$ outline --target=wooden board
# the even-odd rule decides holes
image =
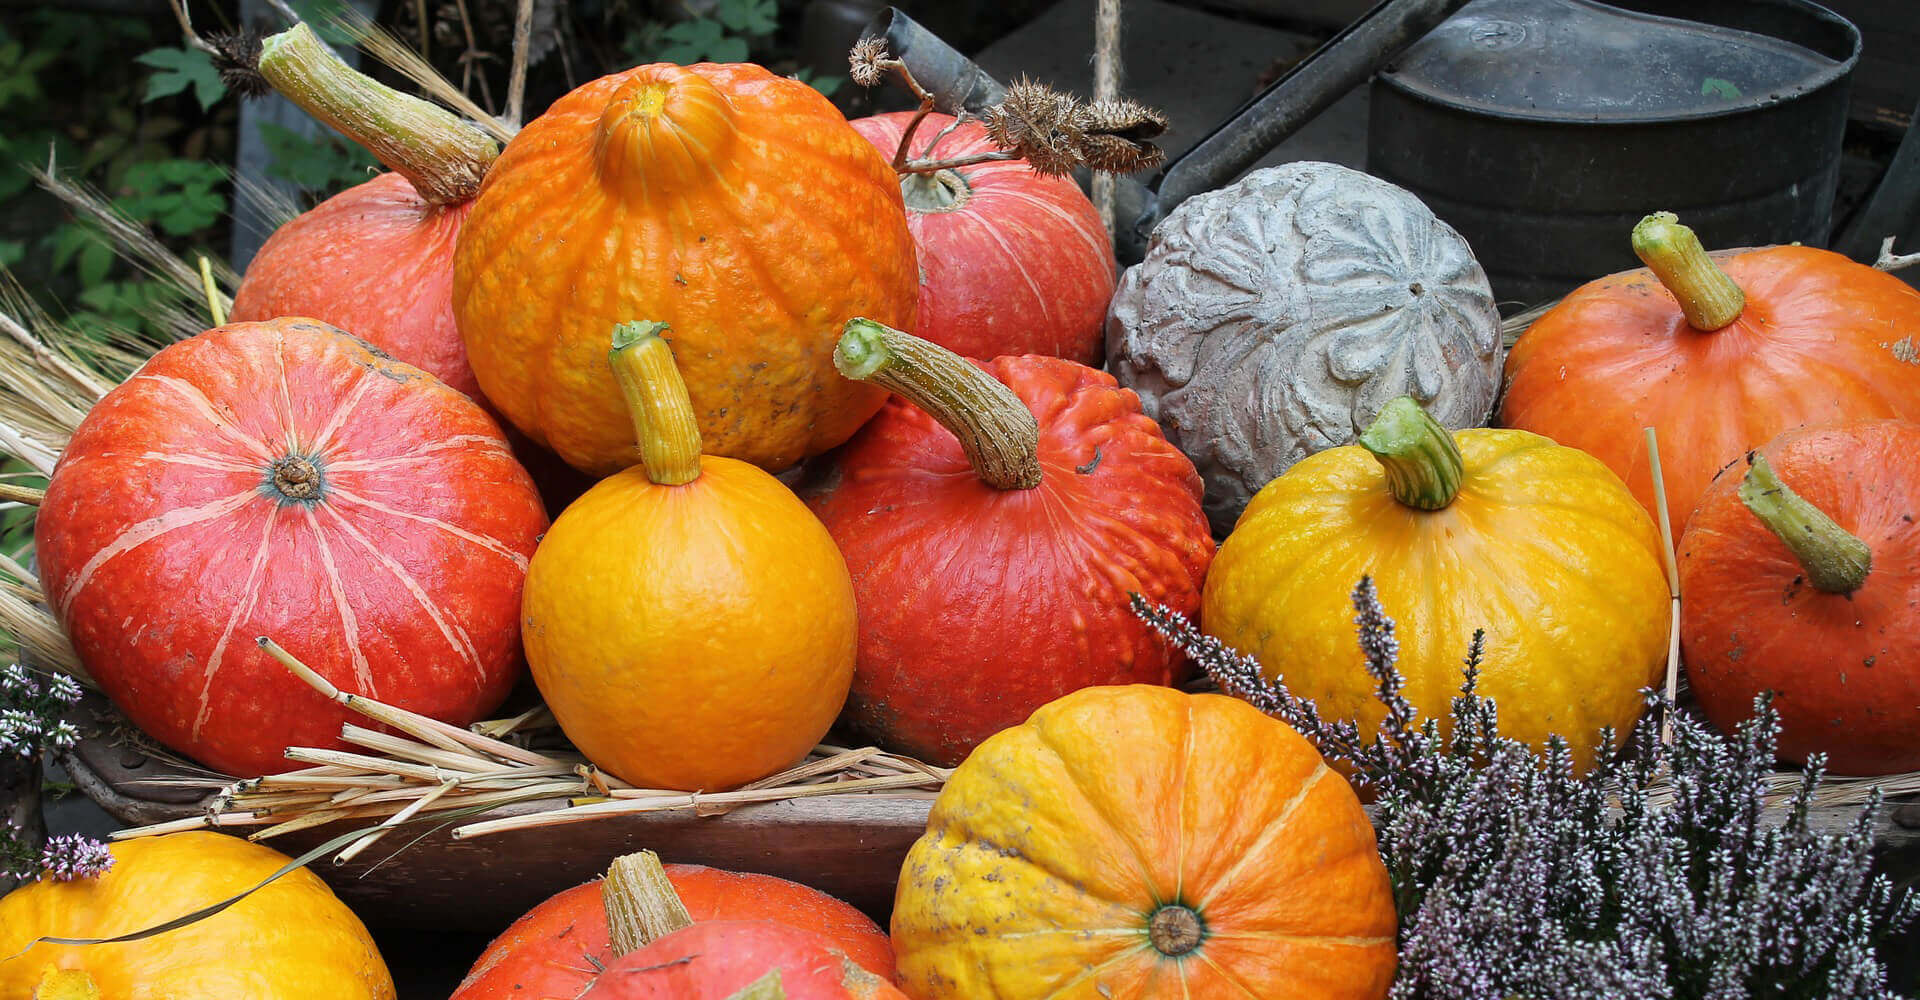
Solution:
[[[705,817],[683,812],[629,816],[459,840],[423,824],[390,833],[346,866],[319,860],[311,866],[369,925],[495,932],[553,893],[599,876],[613,857],[643,849],[654,850],[667,860],[776,875],[807,884],[854,904],[884,925],[891,908],[895,883],[907,851],[925,828],[929,798],[870,794],[810,798],[741,807],[725,815]],[[107,736],[86,739],[62,761],[78,787],[122,823],[139,825],[192,816],[200,811],[197,796],[140,784],[175,769]],[[337,824],[272,839],[271,846],[296,856],[355,827]],[[483,819],[557,808],[563,800],[539,800],[490,810]]]

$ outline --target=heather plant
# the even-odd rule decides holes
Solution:
[[[79,737],[73,725],[60,716],[80,698],[80,686],[66,674],[54,673],[43,677],[17,663],[0,670],[0,755],[23,760],[34,776],[27,786],[36,795],[39,787],[37,773],[42,752],[70,749]],[[100,874],[112,866],[112,858],[104,844],[76,833],[53,837],[39,844],[41,830],[36,817],[28,824],[13,814],[0,819],[0,875],[16,880],[52,878],[63,881]],[[7,812],[12,813],[15,803],[7,803]]]
[[[1541,751],[1499,735],[1497,705],[1475,692],[1485,646],[1476,633],[1465,658],[1461,691],[1444,720],[1420,717],[1403,695],[1393,626],[1368,578],[1352,592],[1360,646],[1387,716],[1376,734],[1364,737],[1352,721],[1322,719],[1313,703],[1266,679],[1258,663],[1199,631],[1177,613],[1134,599],[1135,611],[1199,664],[1220,687],[1297,728],[1375,797],[1374,821],[1400,914],[1400,967],[1391,995],[1395,1000],[1627,1000],[1746,1000],[1750,998],[1893,998],[1876,947],[1920,916],[1920,898],[1871,873],[1871,820],[1877,796],[1843,832],[1814,830],[1809,809],[1823,775],[1821,760],[1810,760],[1780,822],[1764,818],[1779,718],[1764,695],[1736,734],[1721,735],[1647,691],[1648,709],[1620,748],[1583,775],[1557,736]]]

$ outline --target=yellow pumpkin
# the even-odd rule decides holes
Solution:
[[[27,884],[0,900],[0,996],[13,1000],[392,1000],[397,995],[387,968],[361,922],[316,875],[304,868],[289,873],[219,913],[153,937],[118,944],[82,945],[27,944],[39,937],[111,938],[158,925],[227,899],[259,883],[291,860],[273,849],[220,833],[185,832],[112,843],[113,866],[101,877]]]
[[[1370,734],[1385,716],[1355,641],[1348,591],[1363,574],[1373,576],[1384,608],[1395,618],[1406,697],[1425,715],[1443,716],[1462,683],[1462,662],[1476,628],[1487,632],[1478,690],[1498,703],[1502,733],[1539,747],[1552,732],[1565,737],[1582,769],[1593,762],[1603,726],[1623,735],[1642,711],[1640,690],[1663,677],[1671,609],[1657,528],[1620,479],[1599,460],[1532,432],[1475,428],[1450,435],[1406,396],[1389,403],[1356,444],[1327,450],[1299,462],[1258,492],[1219,551],[1204,588],[1202,618],[1205,631],[1259,660],[1267,673],[1335,719],[1357,719]]]
[[[910,850],[898,886],[891,928],[901,986],[918,1000],[1381,1000],[1396,966],[1395,913],[1390,882],[1369,822],[1353,790],[1296,731],[1236,699],[1147,685],[1089,687],[1055,700],[982,744],[958,767],[932,807],[926,832]]]
[[[523,640],[533,678],[566,735],[593,763],[627,781],[649,787],[715,791],[756,780],[798,761],[823,737],[845,702],[852,680],[857,635],[853,586],[844,560],[823,524],[775,477],[744,461],[702,454],[695,413],[660,324],[628,323],[616,328],[610,362],[630,411],[644,462],[599,483],[558,516],[531,561],[522,598]]]

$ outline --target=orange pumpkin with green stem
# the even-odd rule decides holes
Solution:
[[[95,878],[29,883],[0,899],[0,996],[15,1000],[171,1000],[175,998],[271,998],[275,1000],[393,1000],[396,989],[375,945],[359,920],[311,870],[297,868],[214,915],[144,939],[111,945],[28,944],[38,937],[109,938],[145,930],[224,901],[254,887],[291,860],[276,850],[225,834],[195,831],[111,843],[113,867]]]
[[[1635,226],[1632,246],[1649,268],[1607,276],[1577,289],[1532,325],[1508,354],[1500,424],[1534,432],[1593,455],[1622,477],[1648,512],[1655,511],[1655,492],[1642,429],[1652,425],[1658,432],[1667,498],[1676,532],[1682,529],[1716,472],[1788,428],[1805,424],[1892,417],[1920,421],[1920,367],[1913,352],[1920,343],[1920,293],[1897,278],[1825,250],[1794,245],[1707,254],[1694,234],[1668,213],[1656,213]]]
[[[1680,541],[1682,648],[1691,690],[1710,720],[1727,733],[1749,716],[1753,699],[1762,690],[1775,690],[1782,726],[1777,752],[1793,762],[1824,752],[1834,773],[1869,776],[1920,770],[1920,537],[1920,424],[1903,421],[1869,421],[1793,430],[1770,441],[1713,482]]]
[[[701,433],[710,452],[778,470],[843,442],[880,407],[885,392],[835,376],[830,356],[848,316],[867,315],[910,326],[920,285],[897,177],[882,158],[815,89],[752,65],[658,65],[603,77],[563,97],[513,138],[490,171],[458,242],[453,289],[454,308],[480,388],[513,424],[582,470],[605,476],[636,459],[630,422],[604,360],[606,330],[640,315],[668,322]]]
[[[626,323],[614,329],[612,353],[603,356],[627,402],[643,462],[594,486],[557,518],[532,558],[523,595],[523,640],[534,679],[565,734],[594,764],[641,787],[718,791],[761,778],[799,760],[825,734],[845,700],[853,668],[856,631],[853,592],[846,565],[828,533],[799,500],[771,475],[743,461],[701,454],[701,434],[661,323]]]
[[[1258,492],[1221,548],[1206,581],[1202,621],[1207,633],[1251,656],[1331,719],[1356,719],[1369,733],[1386,715],[1352,637],[1352,613],[1341,588],[1326,581],[1374,577],[1382,603],[1396,617],[1406,697],[1426,715],[1443,716],[1460,683],[1460,665],[1476,629],[1486,629],[1486,655],[1478,690],[1499,702],[1502,733],[1540,747],[1552,732],[1565,737],[1582,768],[1592,763],[1603,726],[1624,734],[1643,709],[1641,690],[1661,678],[1667,658],[1671,608],[1658,531],[1617,477],[1592,457],[1525,431],[1478,429],[1449,434],[1409,396],[1390,401],[1354,445],[1325,450],[1298,463]]]
[[[432,374],[473,398],[480,394],[453,316],[451,291],[455,240],[498,149],[491,139],[443,109],[388,88],[345,65],[303,24],[264,40],[257,68],[268,83],[304,110],[374,153],[390,171],[334,196],[281,226],[254,256],[234,297],[233,321],[262,321],[283,316],[309,316],[329,322]]]
[[[1096,684],[1174,681],[1184,662],[1128,610],[1130,592],[1191,614],[1213,549],[1194,467],[1140,410],[1138,399],[1107,374],[1063,359],[1030,355],[977,364],[927,341],[867,320],[849,322],[836,357],[844,373],[891,389],[898,395],[849,445],[826,460],[803,490],[846,556],[860,605],[860,654],[846,718],[864,735],[887,747],[942,765],[956,764],[979,742],[1068,691]]]
[[[1299,1000],[1381,1000],[1397,965],[1393,893],[1370,824],[1353,790],[1297,732],[1236,699],[1133,684],[1085,689],[1052,702],[1021,724],[989,738],[956,771],[932,806],[926,833],[910,850],[897,891],[891,928],[903,987],[918,1000],[1223,1000],[1251,997]]]

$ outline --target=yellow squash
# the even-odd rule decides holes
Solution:
[[[1551,732],[1565,737],[1580,767],[1592,764],[1602,726],[1623,734],[1643,709],[1639,690],[1663,677],[1671,610],[1656,526],[1618,477],[1597,459],[1532,433],[1477,428],[1450,435],[1406,396],[1391,402],[1355,445],[1330,449],[1299,462],[1256,494],[1219,552],[1205,585],[1202,614],[1205,630],[1260,661],[1267,673],[1334,719],[1357,719],[1368,733],[1384,718],[1356,643],[1348,594],[1361,575],[1373,576],[1384,608],[1396,621],[1405,694],[1424,715],[1443,716],[1462,683],[1463,661],[1476,628],[1487,631],[1479,691],[1497,702],[1502,733],[1541,747]]]
[[[395,987],[374,943],[357,917],[310,870],[296,869],[216,915],[152,937],[125,943],[98,945],[27,945],[38,937],[107,938],[147,929],[230,898],[262,881],[291,860],[275,850],[224,834],[187,832],[112,843],[113,867],[100,877],[29,884],[0,899],[0,997],[19,1000],[394,1000]]]
[[[738,786],[795,763],[824,735],[846,700],[853,673],[856,630],[852,583],[842,556],[822,523],[778,480],[751,464],[701,453],[695,414],[660,324],[628,323],[616,329],[611,363],[633,418],[644,462],[597,484],[558,517],[531,561],[522,601],[524,645],[534,679],[567,737],[600,768],[642,786],[711,791]]]

